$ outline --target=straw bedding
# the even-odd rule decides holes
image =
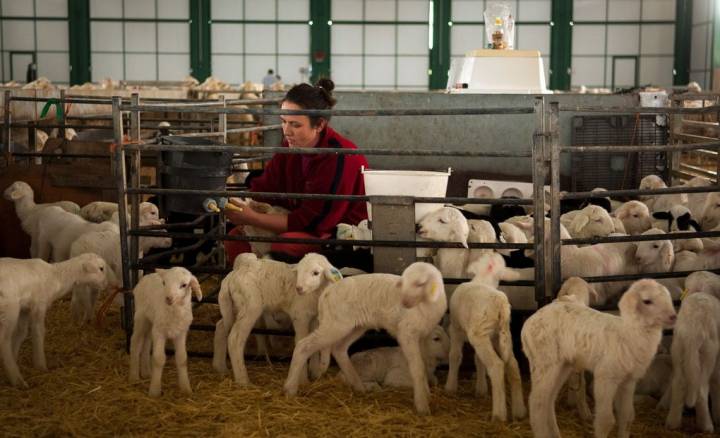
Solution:
[[[426,437],[471,436],[529,437],[531,432],[527,421],[498,424],[490,421],[490,399],[477,400],[473,397],[470,381],[462,381],[459,396],[448,396],[439,388],[433,388],[431,400],[432,416],[420,417],[414,414],[411,390],[390,390],[362,394],[354,393],[334,376],[335,372],[303,389],[299,397],[287,399],[281,390],[288,363],[272,364],[262,361],[249,362],[249,376],[254,385],[248,388],[237,388],[228,376],[220,376],[213,371],[209,359],[193,357],[189,358],[189,372],[194,393],[188,397],[177,391],[175,366],[172,357],[168,357],[163,378],[163,396],[155,400],[147,396],[148,380],[134,386],[127,383],[128,357],[125,352],[125,336],[118,326],[119,313],[111,309],[104,328],[90,327],[79,328],[70,318],[69,303],[65,300],[53,306],[48,316],[46,344],[49,373],[38,372],[31,367],[30,342],[23,346],[20,363],[21,369],[31,389],[20,390],[9,387],[4,377],[0,378],[0,433],[3,437],[24,436],[388,436],[421,436]],[[638,406],[638,415],[631,429],[635,436],[684,436],[663,430],[664,416],[647,406]],[[559,407],[559,426],[566,437],[591,436],[591,425],[581,422],[573,411]],[[192,333],[188,350],[211,351],[212,333]],[[196,313],[203,323],[214,318],[215,306],[203,306]],[[685,430],[692,430],[691,419],[686,417]]]

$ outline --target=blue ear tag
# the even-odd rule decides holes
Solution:
[[[343,279],[343,277],[341,273],[338,269],[334,268],[331,268],[330,272],[331,274],[331,281],[333,282],[337,282]]]

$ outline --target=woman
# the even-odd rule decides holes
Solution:
[[[268,162],[262,175],[251,179],[249,190],[259,192],[305,193],[348,195],[365,195],[364,184],[360,169],[369,165],[363,155],[311,154],[286,154],[278,153]],[[289,238],[330,238],[338,222],[356,224],[367,217],[366,202],[286,199],[268,199],[269,203],[287,208],[291,212],[286,215],[275,215],[260,213],[245,207],[242,212],[226,210],[227,218],[237,226],[229,234],[241,234],[243,225],[256,226]],[[293,148],[329,148],[358,149],[355,145],[328,126],[329,116],[282,115],[281,120],[284,138],[281,146]],[[331,109],[336,102],[332,95],[334,84],[330,79],[322,79],[314,86],[304,83],[295,86],[288,91],[280,107],[285,110],[320,109]],[[290,258],[300,258],[306,253],[319,250],[319,245],[284,243],[272,243],[271,252],[278,253]],[[225,241],[229,265],[239,253],[251,251],[248,242],[235,241]]]

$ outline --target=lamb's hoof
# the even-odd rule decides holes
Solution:
[[[455,387],[450,387],[446,385],[444,389],[447,394],[455,395],[457,392],[457,388]]]
[[[22,378],[19,378],[19,379],[13,382],[11,382],[11,386],[21,389],[27,389],[30,387],[29,386],[26,381]]]
[[[191,395],[193,391],[192,391],[191,387],[187,386],[189,387],[182,387],[180,388],[180,392],[187,395]]]
[[[507,415],[505,414],[493,414],[492,417],[492,421],[495,422],[503,422],[503,423],[507,421]]]
[[[423,407],[418,406],[417,408],[416,406],[416,411],[417,415],[423,416],[430,415],[431,413],[429,406],[421,406]]]
[[[666,421],[665,426],[667,429],[672,430],[676,430],[680,428],[681,424],[680,422],[670,421]]]
[[[160,397],[161,393],[162,393],[160,388],[156,389],[151,388],[148,392],[148,395],[151,397]]]
[[[512,414],[514,420],[521,420],[527,417],[527,408],[524,406],[514,409]]]
[[[293,385],[291,385],[285,384],[283,390],[284,392],[287,397],[292,397],[296,396],[298,391],[297,386]]]
[[[383,388],[376,382],[364,382],[364,384],[365,390],[370,391],[379,391]]]

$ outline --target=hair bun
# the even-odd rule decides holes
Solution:
[[[321,78],[316,82],[316,86],[322,88],[328,92],[330,93],[334,90],[335,86],[334,82],[331,79],[327,78]]]

